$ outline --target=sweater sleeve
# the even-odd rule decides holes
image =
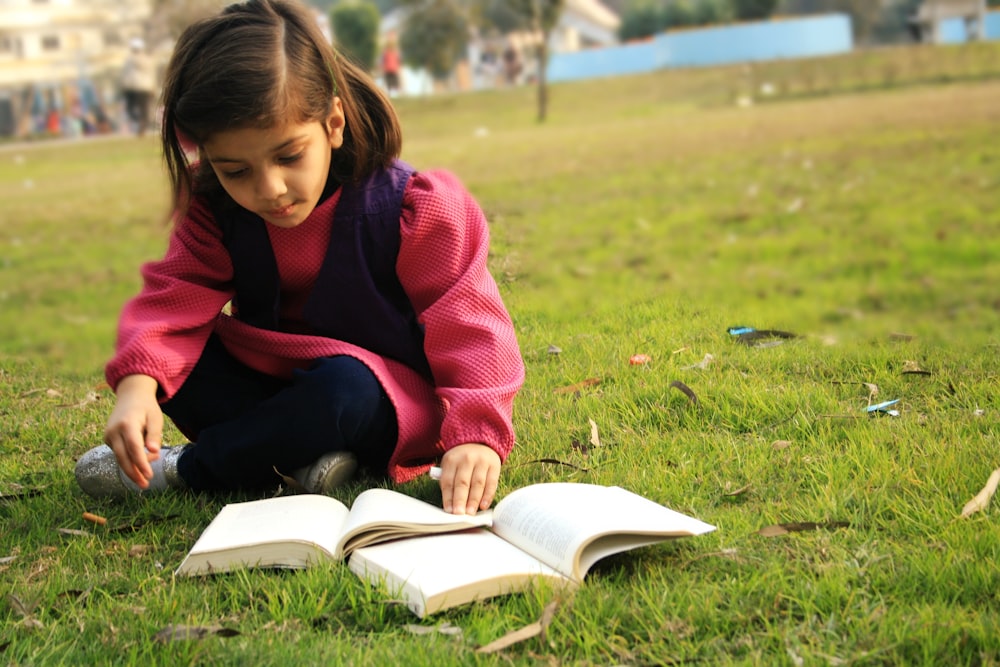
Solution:
[[[186,216],[176,222],[166,254],[162,260],[148,263],[142,267],[143,287],[140,293],[125,305],[119,321],[116,352],[105,368],[106,379],[112,388],[116,388],[121,379],[134,373],[152,376],[159,384],[161,398],[170,398],[179,389],[199,358],[212,329],[215,318],[233,295],[231,261],[222,243],[221,232],[206,208],[195,201]]]
[[[413,175],[404,194],[401,227],[401,243],[396,270],[424,329],[424,349],[433,373],[436,392],[447,408],[441,431],[442,445],[446,450],[463,443],[482,443],[492,448],[505,460],[515,443],[512,422],[513,400],[524,381],[524,367],[510,316],[503,303],[496,284],[487,267],[489,236],[486,218],[476,202],[454,176],[445,172],[433,171]]]

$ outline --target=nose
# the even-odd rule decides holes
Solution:
[[[256,187],[257,195],[262,199],[270,201],[280,198],[287,193],[287,187],[283,177],[282,170],[276,167],[270,167],[261,171]]]

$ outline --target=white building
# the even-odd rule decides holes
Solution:
[[[36,121],[40,106],[61,108],[75,101],[93,105],[112,96],[131,38],[143,36],[144,27],[151,14],[151,0],[0,0],[0,136],[29,133],[39,130],[24,124]]]

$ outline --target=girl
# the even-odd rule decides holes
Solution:
[[[443,509],[461,515],[491,506],[502,462],[513,448],[512,403],[525,375],[512,324],[487,267],[488,231],[483,212],[453,176],[444,172],[417,173],[400,160],[401,130],[390,102],[365,73],[336,55],[310,12],[294,0],[248,0],[188,28],[178,42],[164,81],[162,142],[175,204],[174,227],[165,258],[143,266],[144,288],[121,313],[116,353],[105,370],[118,399],[106,425],[105,442],[79,459],[75,474],[84,492],[96,497],[181,487],[199,491],[264,490],[290,475],[309,491],[323,494],[352,476],[357,464],[386,472],[395,483],[414,479],[440,460]],[[164,413],[191,442],[181,447],[161,447]]]

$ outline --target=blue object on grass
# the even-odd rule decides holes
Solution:
[[[728,328],[728,333],[735,336],[743,335],[749,333],[757,331],[755,328],[747,326],[733,326]]]
[[[898,410],[888,410],[887,408],[899,402],[901,399],[893,399],[888,401],[868,406],[865,411],[871,414],[878,413],[887,414],[891,416],[898,416],[899,414]]]

